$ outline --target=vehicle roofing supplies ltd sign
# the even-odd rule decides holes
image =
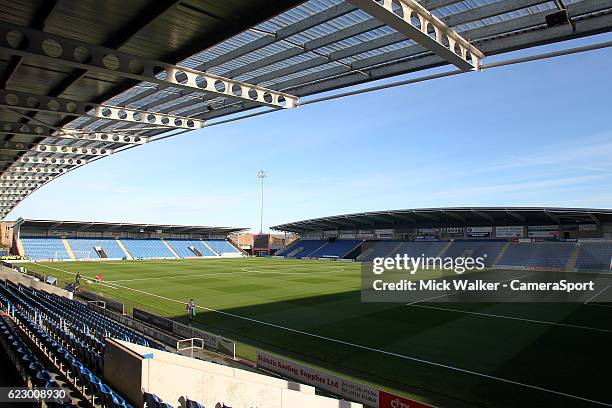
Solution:
[[[350,401],[361,403],[365,406],[379,408],[431,408],[431,406],[401,397],[355,382],[288,360],[272,354],[257,350],[257,366],[268,371],[276,373],[284,377],[292,379],[298,382],[313,386],[318,389],[329,392]]]

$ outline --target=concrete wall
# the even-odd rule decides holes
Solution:
[[[243,370],[237,369],[132,344],[126,342],[113,340],[108,342],[105,357],[105,378],[112,385],[116,384],[117,390],[125,395],[134,405],[141,406],[142,402],[138,395],[142,390],[155,394],[174,407],[184,405],[184,397],[197,401],[208,407],[215,407],[224,403],[235,408],[359,408],[361,404],[347,402],[316,395],[313,387]],[[141,368],[140,376],[136,371],[139,363]],[[140,380],[127,380],[128,375]],[[125,362],[127,367],[122,369],[121,362]],[[107,371],[107,359],[111,360]],[[133,356],[141,356],[140,360]]]
[[[142,386],[143,364],[144,359],[138,354],[123,346],[114,340],[107,339],[105,346],[104,357],[104,381],[115,391],[126,397],[132,404],[139,407],[143,407]]]
[[[2,266],[0,269],[0,279],[10,281],[17,284],[22,284],[27,287],[31,287],[35,289],[41,290],[71,299],[73,298],[73,293],[55,286],[49,285],[31,276],[14,271],[13,269]]]

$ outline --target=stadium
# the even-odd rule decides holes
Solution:
[[[612,365],[612,211],[610,203],[609,49],[612,45],[612,1],[605,0],[340,0],[232,1],[0,0],[0,368],[0,407],[352,408],[499,407],[611,407],[608,370]]]

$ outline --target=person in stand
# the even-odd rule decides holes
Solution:
[[[186,308],[188,313],[188,318],[189,326],[191,326],[193,319],[195,316],[195,303],[193,299],[191,299],[188,303]]]

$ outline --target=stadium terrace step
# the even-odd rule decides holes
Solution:
[[[133,258],[129,252],[127,250],[120,239],[116,239],[116,242],[128,260],[132,260]]]
[[[570,255],[567,264],[567,270],[568,272],[572,272],[576,270],[576,266],[578,258],[580,254],[580,245],[577,244]]]
[[[64,238],[63,237],[62,242],[63,244],[71,260],[76,260],[76,258],[68,241]]]

